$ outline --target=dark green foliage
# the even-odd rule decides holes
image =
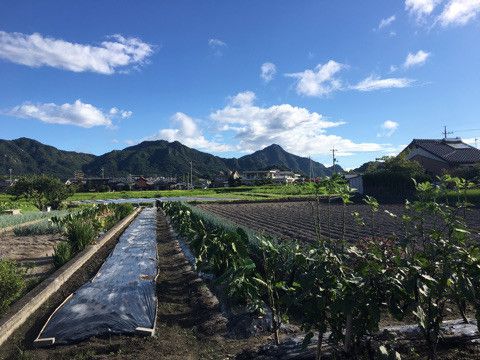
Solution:
[[[274,144],[248,155],[246,155],[237,159],[226,159],[226,163],[229,168],[237,170],[250,170],[271,169],[275,168],[280,169],[287,169],[307,175],[310,173],[310,164],[312,167],[312,172],[315,177],[322,176],[328,176],[332,174],[332,169],[326,167],[322,164],[304,157],[297,156],[287,152],[280,146],[275,144]],[[336,165],[336,171],[339,172],[342,170],[340,166]]]
[[[476,164],[475,166],[459,167],[450,171],[450,175],[454,176],[455,177],[463,178],[467,180],[472,181],[479,185],[480,185],[480,164]]]
[[[364,193],[375,197],[382,201],[398,201],[402,202],[407,198],[412,199],[415,194],[415,187],[412,178],[420,182],[430,180],[430,178],[418,162],[414,161],[406,160],[404,156],[399,155],[395,157],[384,157],[383,162],[372,162],[363,176]]]
[[[2,157],[0,160],[0,174],[8,174],[11,167],[16,176],[20,174],[24,175],[31,174],[45,174],[57,177],[64,180],[73,176],[75,171],[80,171],[84,165],[92,161],[95,156],[90,154],[59,150],[54,147],[46,145],[34,140],[26,138],[21,138],[13,140],[0,140],[0,153]]]
[[[237,159],[235,158],[226,159],[192,149],[176,141],[171,143],[159,139],[159,141],[149,141],[121,150],[116,150],[98,157],[84,168],[87,174],[99,174],[103,166],[107,175],[119,175],[136,174],[174,176],[189,173],[190,169],[190,162],[192,160],[194,177],[213,178],[221,172],[225,173],[229,170],[235,170],[239,171],[272,168],[279,168],[288,169],[305,174],[309,174],[310,164],[310,159],[290,154],[277,145],[273,145],[246,156]],[[313,172],[315,176],[331,175],[332,171],[318,162],[312,161]],[[342,170],[337,166],[337,171]]]
[[[0,315],[4,313],[8,306],[20,297],[26,285],[24,278],[24,270],[19,267],[13,262],[9,260],[4,259],[0,261]]]
[[[74,193],[74,189],[66,185],[57,178],[45,175],[34,175],[36,176],[21,177],[8,191],[18,199],[23,198],[32,203],[40,210],[44,210],[48,205],[54,209],[60,208],[62,202]]]
[[[134,211],[134,206],[130,203],[126,203],[122,204],[116,204],[115,208],[114,206],[114,211],[116,219],[119,221],[124,218],[130,214]]]
[[[321,236],[320,228],[330,230],[330,200],[339,197],[346,210],[352,191],[341,177],[335,177],[313,184],[316,200],[312,201],[317,238],[316,244],[279,243],[264,236],[256,237],[188,206],[177,203],[162,203],[176,230],[186,237],[197,259],[199,270],[212,272],[218,276],[218,281],[226,286],[228,295],[258,311],[268,313],[271,318],[276,342],[278,326],[290,317],[296,318],[307,332],[305,344],[311,341],[315,332],[319,333],[317,348],[317,360],[321,357],[323,336],[329,328],[331,332],[329,343],[350,358],[357,358],[366,351],[372,356],[376,353],[381,358],[399,358],[394,341],[372,349],[368,340],[378,331],[381,317],[387,311],[399,321],[413,315],[416,320],[427,345],[430,359],[435,360],[442,321],[455,304],[466,321],[467,305],[476,309],[476,319],[480,319],[480,246],[472,240],[465,220],[469,205],[465,196],[473,184],[464,180],[447,176],[438,179],[437,184],[428,182],[414,183],[417,193],[415,202],[406,202],[403,217],[404,231],[401,237],[379,238],[375,230],[377,213],[381,210],[377,200],[369,196],[364,200],[372,212],[365,220],[358,214],[352,214],[360,227],[371,228],[370,236],[354,246],[341,239],[334,241],[328,236]],[[448,203],[444,201],[447,192],[455,192],[455,201]],[[328,200],[327,208],[318,206],[320,197]]]
[[[163,140],[143,142],[137,145],[109,152],[100,156],[75,152],[63,151],[27,138],[21,138],[14,140],[0,140],[0,154],[7,154],[6,159],[0,159],[0,174],[8,174],[8,169],[12,168],[15,174],[48,174],[64,179],[72,177],[75,171],[82,171],[91,176],[100,176],[102,167],[106,176],[125,176],[132,174],[175,176],[180,176],[190,172],[190,162],[193,162],[193,177],[213,178],[221,172],[225,173],[231,170],[244,171],[277,168],[290,170],[308,175],[311,164],[314,176],[332,175],[332,169],[325,166],[315,161],[288,153],[278,145],[274,144],[252,154],[237,158],[222,158],[190,148],[177,141],[171,143]],[[342,171],[337,164],[336,171]]]
[[[74,253],[81,251],[95,239],[96,233],[94,225],[90,221],[86,221],[81,218],[77,218],[67,223],[66,228],[66,235],[67,239],[71,246]]]
[[[62,241],[56,246],[54,250],[53,261],[56,268],[58,268],[62,266],[66,263],[72,258],[74,253],[71,246],[70,242],[64,241]]]

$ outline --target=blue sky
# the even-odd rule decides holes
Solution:
[[[222,156],[240,156],[273,143],[279,144],[290,152],[330,163],[330,148],[338,149],[340,165],[349,168],[383,155],[396,153],[413,138],[439,138],[444,124],[471,143],[480,135],[480,0],[316,1],[84,1],[5,1],[0,2],[0,138],[11,139],[26,136],[63,149],[99,154],[150,139],[178,140],[189,146]]]

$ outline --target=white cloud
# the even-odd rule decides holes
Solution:
[[[452,25],[464,25],[477,16],[480,11],[480,0],[449,0],[445,6],[441,14],[439,15],[438,19],[443,26]]]
[[[271,81],[274,77],[277,71],[276,66],[276,65],[270,62],[265,62],[267,63],[263,63],[261,67],[261,73],[260,75],[263,80],[267,83]]]
[[[117,109],[119,108],[114,107],[110,109],[109,114],[113,116],[119,116],[123,119],[129,118],[133,113],[132,111],[122,110]]]
[[[86,128],[90,128],[96,126],[102,126],[111,127],[113,118],[117,116],[118,110],[113,107],[107,114],[93,105],[84,103],[80,100],[77,100],[72,104],[67,103],[60,105],[52,103],[39,104],[25,103],[16,107],[4,113],[15,117],[36,119],[47,123],[54,124],[73,125]],[[130,115],[133,114],[129,111],[122,111]]]
[[[226,43],[220,39],[212,38],[208,40],[208,45],[213,48],[224,47],[226,46]]]
[[[391,120],[386,120],[381,126],[382,132],[378,134],[377,135],[377,136],[382,137],[388,137],[392,136],[394,132],[398,129],[399,125],[399,123]]]
[[[442,0],[405,0],[405,7],[407,11],[408,11],[418,19],[420,19],[427,15],[431,14],[435,8]]]
[[[307,109],[286,104],[275,105],[268,107],[261,107],[254,105],[255,94],[251,92],[244,92],[232,97],[227,106],[210,114],[210,118],[218,124],[219,130],[233,132],[237,151],[251,152],[275,143],[280,145],[288,151],[301,155],[312,154],[328,154],[333,146],[340,150],[340,156],[365,151],[379,151],[383,146],[375,143],[357,143],[339,136],[325,133],[327,129],[334,128],[346,124],[342,121],[332,121],[325,119],[323,115],[316,112],[312,112]]]
[[[132,111],[128,111],[122,110],[120,116],[124,119],[131,117],[131,116],[133,113]]]
[[[187,146],[199,149],[203,149],[218,152],[227,151],[231,148],[227,145],[218,143],[207,140],[198,126],[195,120],[184,113],[178,112],[172,116],[171,121],[179,125],[177,127],[162,129],[155,135],[147,138],[146,140],[154,140],[161,139],[169,141],[179,141]]]
[[[431,54],[422,50],[417,51],[419,52],[413,53],[409,53],[407,56],[405,61],[403,65],[404,68],[410,68],[410,67],[423,65],[427,60]]]
[[[112,74],[118,71],[127,71],[129,66],[137,66],[143,64],[153,52],[153,47],[137,38],[126,38],[120,35],[112,35],[109,41],[104,41],[98,46],[73,43],[64,40],[45,37],[38,33],[29,35],[21,33],[11,33],[0,31],[0,58],[16,63],[32,67],[47,66],[69,70],[75,72],[83,72],[87,71],[105,74]]]
[[[223,49],[227,47],[227,44],[223,41],[219,39],[214,38],[211,38],[208,40],[208,44],[209,46],[212,50],[214,55],[218,57],[221,57],[223,54]]]
[[[382,29],[390,25],[396,20],[396,16],[394,15],[390,16],[381,20],[378,26],[378,29]]]
[[[317,65],[314,70],[308,69],[302,72],[286,74],[287,77],[292,77],[298,79],[296,87],[297,94],[308,96],[324,96],[330,93],[341,89],[342,85],[341,81],[334,77],[337,73],[346,67],[346,66],[330,59],[327,63]]]
[[[411,86],[413,84],[414,80],[406,78],[385,78],[383,79],[375,75],[371,75],[350,88],[364,92],[368,91],[372,91],[376,90],[394,88],[403,88]]]

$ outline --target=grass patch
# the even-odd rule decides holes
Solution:
[[[186,190],[156,190],[134,191],[104,192],[90,193],[76,193],[68,199],[74,201],[87,200],[125,199],[140,198],[177,197],[185,196],[190,197],[211,197],[221,199],[229,198],[242,199],[253,199],[276,198],[313,195],[313,189],[307,185],[300,184],[296,185],[276,185],[254,186],[243,186],[231,188],[198,189]]]

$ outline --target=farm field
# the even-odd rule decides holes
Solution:
[[[312,241],[316,239],[312,203],[308,201],[284,201],[286,202],[232,203],[209,203],[195,205],[201,209],[253,230],[266,233],[282,239],[295,239],[301,241]],[[346,239],[352,241],[371,236],[370,223],[371,212],[367,205],[355,204],[348,206],[346,217]],[[380,237],[386,237],[394,235],[401,235],[402,231],[401,217],[404,210],[403,205],[381,205],[376,217],[374,227],[374,235]],[[321,204],[321,217],[322,235],[336,239],[340,239],[342,235],[342,204],[331,204],[331,217],[328,221],[328,204]],[[474,229],[480,232],[480,209],[469,209],[467,216],[467,223]],[[351,213],[358,212],[363,218],[367,226],[363,227],[358,225]],[[385,211],[395,214],[396,218],[388,215]],[[331,234],[326,230],[330,222]]]
[[[107,248],[103,249],[64,286],[45,307],[38,311],[10,342],[0,349],[0,359],[22,358],[43,359],[98,359],[102,358],[121,359],[145,358],[172,359],[231,359],[244,350],[253,349],[269,341],[269,335],[242,339],[227,338],[226,320],[220,309],[219,303],[189,264],[175,239],[170,233],[168,223],[163,215],[159,214],[157,222],[158,276],[156,280],[156,293],[158,298],[157,313],[157,336],[151,337],[129,336],[108,336],[91,338],[82,342],[48,348],[34,348],[32,343],[50,313],[65,297],[91,278],[98,270],[115,244],[111,243]]]
[[[39,280],[45,277],[54,269],[53,260],[54,247],[62,240],[61,234],[32,235],[26,236],[16,236],[12,231],[0,235],[0,258],[14,260],[27,269],[26,277],[29,278]]]
[[[141,198],[175,197],[186,196],[197,196],[214,197],[220,199],[231,198],[256,200],[261,199],[304,196],[313,195],[313,191],[308,185],[275,185],[253,186],[243,186],[231,188],[215,188],[203,189],[181,190],[154,190],[132,191],[102,192],[98,192],[76,193],[68,199],[72,201],[89,200],[95,200],[118,199]]]

